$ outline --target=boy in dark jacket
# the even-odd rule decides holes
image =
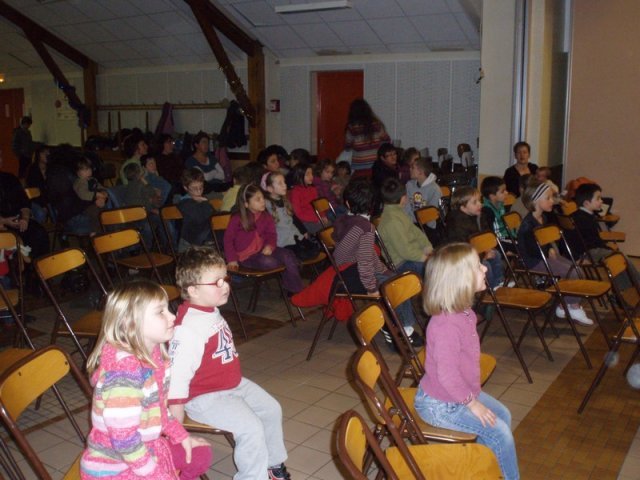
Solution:
[[[204,186],[204,176],[201,170],[194,168],[184,170],[182,177],[182,184],[186,193],[179,202],[177,206],[183,217],[182,227],[180,239],[178,246],[178,251],[182,252],[192,245],[203,245],[205,242],[213,239],[210,226],[210,217],[215,212],[207,198],[203,196]]]

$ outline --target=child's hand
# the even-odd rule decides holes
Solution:
[[[373,297],[379,297],[380,295],[378,290],[371,292],[367,292],[367,295]]]
[[[273,249],[270,245],[266,245],[262,250],[262,252],[261,253],[268,256],[272,254],[273,253]]]
[[[238,270],[239,266],[238,262],[236,261],[232,261],[227,264],[227,269],[232,270]]]
[[[481,422],[484,428],[488,425],[492,427],[495,426],[496,418],[495,414],[491,410],[484,406],[481,402],[474,398],[467,406],[471,411]]]
[[[206,446],[211,445],[207,441],[199,437],[189,436],[182,441],[181,444],[185,451],[185,459],[187,464],[191,464],[192,454],[192,449],[196,447],[202,446]]]
[[[209,200],[206,197],[202,196],[196,196],[191,198],[194,199],[192,200],[199,202],[206,202]]]
[[[485,259],[492,259],[496,257],[496,251],[494,250],[488,250],[485,255]]]
[[[549,258],[552,259],[556,259],[558,256],[557,251],[555,249],[551,248],[549,250]]]

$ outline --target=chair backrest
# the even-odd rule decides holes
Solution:
[[[100,211],[100,222],[103,227],[115,225],[120,225],[147,219],[147,213],[144,207],[140,206],[132,206],[106,210]]]
[[[173,258],[177,263],[177,253],[174,248],[173,244],[172,235],[169,222],[175,221],[179,221],[183,219],[183,217],[180,211],[176,205],[170,205],[163,207],[160,211],[160,215],[162,222],[163,229],[169,250]]]
[[[414,382],[418,383],[424,374],[424,368],[395,310],[399,305],[412,298],[422,294],[423,286],[420,277],[414,272],[404,272],[388,279],[380,285],[380,291],[387,312],[386,321],[387,330],[391,335],[395,345],[404,362],[403,370],[402,374],[408,373]]]
[[[383,311],[379,304],[374,303],[365,306],[353,315],[352,319],[354,326],[354,331],[359,342],[363,346],[373,345],[372,343],[373,339],[380,331],[385,324],[385,320]]]
[[[35,187],[26,187],[24,190],[26,195],[29,200],[32,200],[41,196],[41,192],[39,188]]]
[[[35,260],[35,267],[38,274],[43,280],[47,280],[87,264],[86,254],[81,250],[76,248],[65,249]]]
[[[563,214],[566,215],[570,215],[574,213],[578,209],[577,205],[575,201],[569,201],[561,204]]]
[[[126,229],[126,230],[98,235],[92,238],[92,243],[95,250],[98,255],[101,255],[114,252],[126,248],[141,244],[141,240],[139,232],[133,229]]]
[[[609,278],[614,295],[617,297],[619,306],[624,310],[627,317],[638,317],[640,306],[640,286],[634,274],[629,267],[627,258],[621,252],[614,252],[601,260],[601,263],[605,269]],[[623,290],[620,287],[620,282],[616,281],[621,275],[626,275],[629,281],[629,286]],[[615,308],[612,309],[616,312]]]
[[[510,193],[507,193],[503,202],[503,203],[505,207],[509,207],[511,206],[516,202],[517,198],[516,196]]]
[[[56,383],[71,373],[81,390],[89,400],[92,395],[92,389],[87,380],[68,355],[58,347],[50,346],[43,349],[36,351],[13,365],[0,376],[0,418],[15,439],[18,446],[33,468],[38,477],[44,479],[51,479],[50,475],[38,457],[36,452],[17,423],[20,416],[28,406],[50,388],[54,388]],[[83,444],[86,442],[85,437],[67,406],[59,390],[56,388],[56,396],[62,407]]]
[[[392,379],[384,360],[368,347],[361,347],[357,352],[353,360],[353,371],[356,384],[373,410],[374,415],[380,418],[394,446],[398,447],[416,477],[423,478],[417,463],[407,448],[403,438],[401,431],[415,444],[422,444],[426,442],[420,429]],[[380,394],[382,394],[385,398],[381,398]]]
[[[329,226],[324,228],[317,232],[317,237],[319,241],[325,248],[325,250],[332,251],[335,247],[335,241],[333,238],[334,227]]]
[[[492,232],[483,232],[476,234],[472,235],[469,239],[470,244],[471,244],[479,255],[485,253],[489,251],[497,248],[498,242],[496,235]]]
[[[501,217],[507,229],[510,236],[513,240],[514,233],[517,233],[518,229],[519,229],[522,222],[522,218],[518,212],[508,212]]]
[[[210,224],[215,247],[222,256],[224,251],[224,246],[221,242],[222,238],[221,238],[228,226],[231,219],[231,213],[224,212],[226,213],[221,213],[213,214],[210,219]]]
[[[398,480],[398,477],[387,459],[379,443],[378,443],[361,416],[353,410],[349,410],[342,415],[338,429],[337,442],[337,449],[340,460],[349,473],[349,477],[355,480],[365,480],[368,478],[365,473],[364,469],[365,465],[365,457],[369,449],[372,452],[378,467],[383,470],[387,479],[392,480]]]
[[[450,197],[451,195],[451,189],[449,186],[443,185],[445,186],[440,186],[441,196],[444,197]]]
[[[323,227],[324,228],[328,227],[331,223],[327,223],[328,217],[328,212],[332,212],[334,219],[336,215],[334,208],[326,197],[319,197],[319,198],[312,200],[311,203],[315,213]]]
[[[562,232],[557,225],[544,225],[534,229],[534,236],[547,271],[557,289],[557,278],[554,276],[549,264],[547,256],[543,247],[553,244],[557,244],[561,247],[564,247],[565,252],[572,264],[572,266],[580,280],[584,278],[582,270],[578,266],[572,253],[571,249]]]
[[[427,206],[413,211],[418,224],[422,226],[428,223],[440,220],[440,214],[439,210],[435,207],[431,206]]]
[[[210,205],[213,207],[214,211],[218,212],[221,211],[223,203],[223,200],[220,198],[214,198],[209,200]]]

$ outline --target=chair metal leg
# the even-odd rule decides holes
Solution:
[[[590,358],[586,349],[581,339],[580,334],[577,330],[571,318],[569,309],[564,299],[560,299],[561,303],[565,312],[565,318],[575,337],[579,346],[581,352],[589,369],[593,368]]]
[[[592,298],[587,298],[589,304],[594,314],[595,320],[605,339],[608,348],[611,349],[612,345],[611,346],[611,341],[607,333],[604,329],[598,313],[596,309]]]
[[[288,311],[291,322],[294,327],[296,327],[296,323],[291,307],[289,300],[283,286],[282,281],[280,275],[276,277],[281,294],[283,300],[285,304]]]
[[[311,358],[318,342],[320,336],[325,324],[328,319],[329,307],[327,307],[321,319],[317,329],[309,351],[306,359],[308,362]]]
[[[23,474],[18,465],[9,448],[2,438],[0,438],[0,464],[7,474],[10,480],[25,480],[24,474]]]
[[[535,319],[535,314],[529,310],[526,311],[529,317],[529,321],[525,327],[530,323],[532,324],[535,331],[542,344],[547,356],[550,361],[554,361],[554,360],[542,333]],[[522,336],[519,340],[518,345],[520,345],[522,338]]]
[[[609,366],[608,358],[612,355],[618,351],[621,343],[619,338],[614,341],[614,342],[611,348],[605,357],[596,375],[583,399],[578,409],[578,413],[582,413],[584,409],[589,401],[592,395],[606,373]]]
[[[495,306],[504,329],[508,337],[514,351],[519,361],[527,379],[529,383],[533,383],[532,379],[527,366],[522,355],[519,347],[516,341],[505,317],[502,309],[499,304],[494,304]]]
[[[246,341],[248,338],[245,327],[243,319],[241,314],[240,311],[238,303],[237,298],[233,290],[231,290],[231,295],[232,301],[237,318],[240,324],[243,335]]]

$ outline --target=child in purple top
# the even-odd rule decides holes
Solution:
[[[335,169],[335,163],[329,159],[325,159],[317,162],[313,169],[314,176],[313,179],[313,185],[316,187],[319,197],[326,197],[338,215],[346,213],[346,210],[336,193],[339,189],[333,184],[333,180]]]
[[[269,212],[266,212],[266,203],[261,188],[253,184],[248,184],[241,187],[237,197],[236,207],[238,212],[232,216],[224,235],[224,251],[229,270],[237,269],[239,264],[247,268],[262,270],[268,270],[284,266],[285,270],[282,276],[284,288],[291,293],[296,293],[302,290],[303,286],[300,275],[298,261],[293,252],[284,248],[277,247],[277,237],[275,221]]]
[[[415,399],[415,408],[422,419],[431,425],[476,434],[477,442],[490,448],[496,456],[506,480],[519,479],[519,473],[515,445],[511,429],[511,414],[505,406],[493,397],[481,391],[480,378],[480,345],[476,326],[477,318],[471,307],[476,293],[485,289],[485,275],[487,268],[483,265],[474,249],[467,243],[451,243],[437,250],[427,263],[423,298],[425,310],[432,316],[427,328],[426,341],[425,375],[421,380]]]

